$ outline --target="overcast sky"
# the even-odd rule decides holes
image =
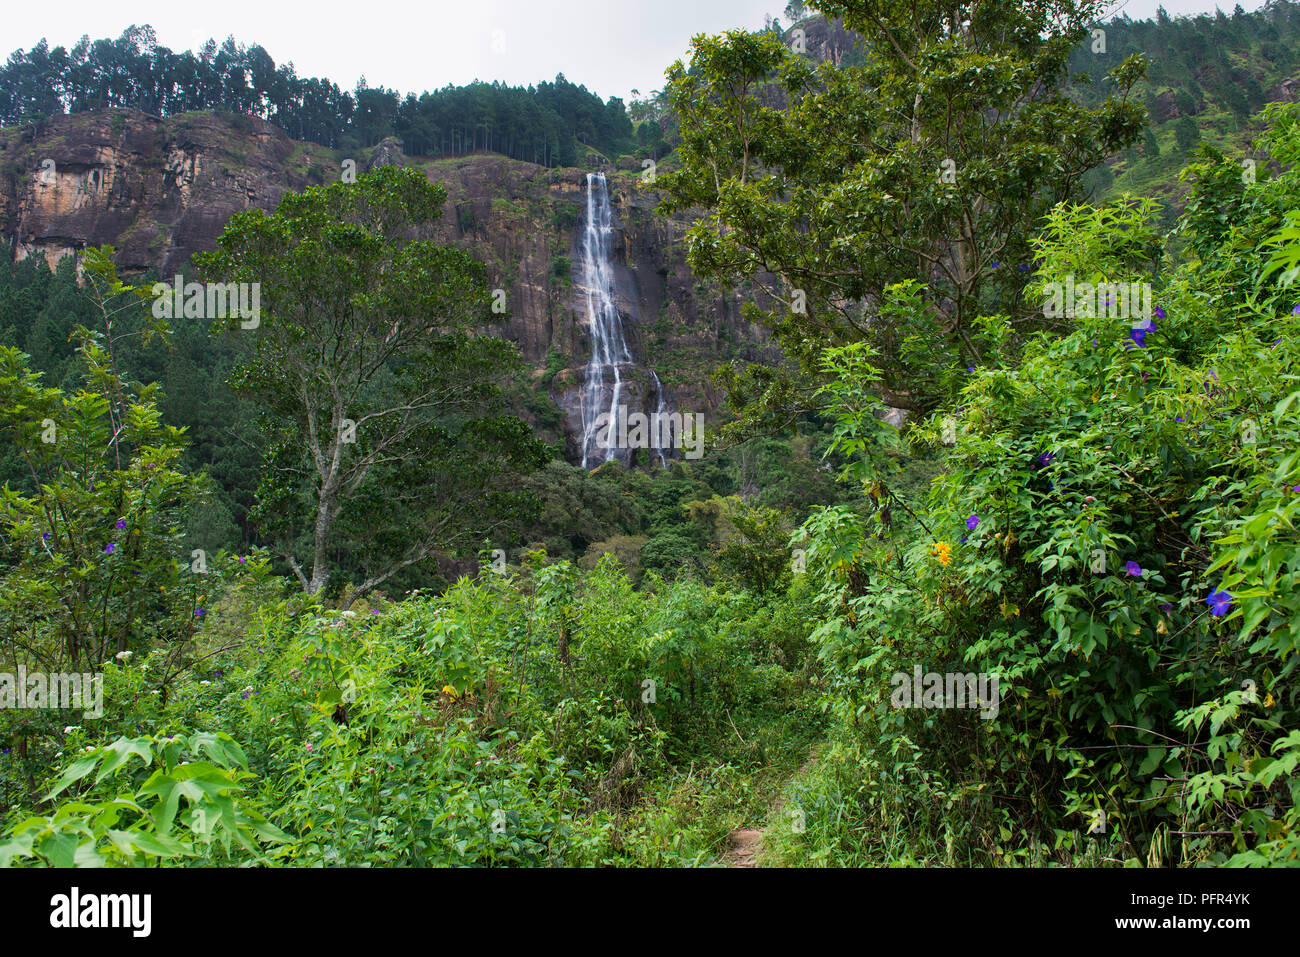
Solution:
[[[604,97],[662,88],[665,68],[686,52],[693,34],[762,26],[765,13],[779,16],[787,0],[497,0],[350,2],[324,0],[308,5],[271,0],[223,0],[201,3],[178,3],[174,0],[130,0],[124,3],[66,0],[53,6],[15,0],[7,5],[0,28],[0,57],[48,38],[50,45],[71,48],[84,33],[94,39],[115,38],[130,24],[154,26],[160,43],[174,50],[194,49],[210,36],[220,42],[229,34],[248,46],[259,42],[278,63],[293,61],[299,76],[323,76],[350,90],[363,74],[368,83],[415,93],[478,79],[524,85],[553,78],[558,72]],[[1170,15],[1232,10],[1235,0],[1164,0]],[[1136,19],[1153,16],[1160,0],[1113,0],[1113,7]],[[1246,11],[1260,8],[1264,0],[1241,0]]]

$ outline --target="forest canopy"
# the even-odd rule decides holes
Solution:
[[[546,165],[575,165],[577,142],[610,153],[626,150],[632,143],[633,127],[620,97],[604,100],[563,76],[525,88],[480,82],[402,97],[399,91],[367,86],[363,76],[352,92],[327,79],[298,77],[292,63],[278,64],[261,45],[245,46],[228,37],[220,46],[210,38],[197,52],[176,52],[158,44],[153,27],[130,27],[116,40],[82,38],[70,51],[42,40],[29,51],[15,50],[0,70],[0,127],[56,116],[123,106],[161,117],[202,110],[220,110],[260,118],[284,130],[290,137],[340,149],[367,148],[392,135],[401,139],[410,154],[437,157],[487,150]]]

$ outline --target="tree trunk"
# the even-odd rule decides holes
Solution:
[[[314,545],[312,573],[307,592],[312,595],[320,593],[328,583],[330,576],[327,557],[329,535],[331,526],[330,513],[333,496],[323,492],[317,515],[314,532]]]

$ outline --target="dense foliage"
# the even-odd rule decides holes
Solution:
[[[1175,116],[1195,116],[1210,106],[1225,110],[1242,123],[1265,104],[1267,86],[1288,76],[1296,61],[1295,41],[1300,32],[1300,4],[1287,0],[1276,0],[1248,14],[1238,4],[1230,15],[1218,9],[1215,14],[1171,18],[1161,7],[1155,20],[1133,20],[1124,15],[1103,24],[1104,44],[1090,38],[1070,55],[1071,72],[1090,77],[1085,95],[1102,99],[1106,93],[1105,72],[1097,68],[1100,63],[1119,62],[1131,54],[1143,54],[1150,67],[1140,88],[1151,116],[1158,123]]]
[[[1193,210],[1182,226],[1202,257],[1171,269],[1157,291],[1155,319],[1143,335],[1115,318],[1081,318],[1068,336],[1040,336],[1018,356],[981,373],[963,390],[951,414],[958,426],[947,464],[922,507],[894,522],[832,508],[811,520],[813,566],[823,568],[822,607],[844,611],[826,621],[814,636],[842,691],[837,760],[807,787],[837,790],[859,780],[851,794],[864,816],[927,822],[903,834],[882,832],[865,844],[852,833],[854,817],[817,833],[818,846],[865,861],[904,854],[926,860],[1043,862],[1077,857],[1164,865],[1230,861],[1234,864],[1297,863],[1297,790],[1296,597],[1297,553],[1293,514],[1300,505],[1294,365],[1300,294],[1276,285],[1271,241],[1300,196],[1294,171],[1262,185],[1242,185],[1238,163],[1193,166]],[[1038,241],[1040,283],[1071,272],[1101,280],[1141,274],[1112,237],[1143,230],[1154,214],[1148,205],[1124,203],[1113,209],[1058,209]],[[983,722],[957,712],[898,711],[885,694],[890,675],[919,663],[927,670],[996,673],[1006,685],[999,715]],[[1292,108],[1277,111],[1267,145],[1281,162],[1294,164],[1300,128]],[[837,350],[839,392],[865,390],[875,373],[862,350]],[[1205,205],[1221,197],[1242,211],[1235,228],[1221,231]],[[861,431],[861,413],[838,396],[845,439]],[[875,484],[881,475],[869,466],[853,478]],[[927,438],[941,442],[943,422],[935,418]]]
[[[1207,150],[1181,172],[1187,199],[1173,229],[1151,199],[1053,203],[1016,238],[1026,262],[1011,299],[1036,312],[1067,282],[1072,289],[1150,286],[1151,311],[1119,316],[1112,301],[1027,325],[994,293],[979,299],[980,364],[930,382],[934,412],[898,425],[885,416],[886,356],[869,337],[817,344],[811,406],[784,436],[759,438],[654,472],[608,465],[590,473],[555,460],[517,480],[540,506],[509,543],[488,541],[467,574],[394,596],[355,592],[365,568],[339,564],[339,589],[304,589],[257,546],[199,556],[185,550],[213,477],[184,456],[188,435],[167,419],[169,382],[145,379],[182,325],[147,317],[140,290],[117,279],[108,250],[85,257],[86,284],[27,265],[2,272],[0,410],[6,483],[0,502],[0,656],[5,668],[93,668],[103,675],[103,712],[0,709],[0,865],[715,865],[736,826],[762,824],[765,865],[1300,866],[1300,390],[1300,106],[1274,103],[1263,112],[1257,175],[1244,175],[1242,157]],[[250,248],[276,279],[300,226],[315,237],[301,253],[311,289],[348,283],[313,272],[341,236],[358,245],[358,263],[401,278],[402,253],[337,212],[360,198],[380,212],[433,199],[398,171],[287,201],[286,220],[241,219],[208,267],[238,279]],[[941,288],[914,274],[881,285],[877,306],[922,362]],[[683,137],[701,156],[729,131],[686,121]],[[923,674],[972,678],[979,696],[919,686]],[[403,310],[370,287],[359,299],[399,326]],[[268,386],[291,365],[286,346],[269,337]],[[834,242],[857,242],[858,224],[823,225]],[[454,286],[472,288],[475,268],[453,256]],[[293,426],[290,410],[262,396],[263,412]],[[765,46],[731,38],[732,51],[764,57]]]
[[[1105,71],[1128,56],[1140,53],[1147,64],[1147,75],[1134,86],[1133,94],[1146,108],[1147,124],[1141,140],[1090,173],[1086,180],[1098,195],[1109,196],[1125,190],[1159,197],[1165,205],[1160,214],[1162,227],[1172,227],[1183,201],[1176,174],[1201,142],[1226,151],[1245,150],[1248,157],[1260,158],[1249,150],[1260,129],[1251,119],[1267,102],[1288,99],[1300,36],[1300,5],[1290,0],[1275,0],[1248,14],[1238,4],[1231,13],[1171,18],[1160,8],[1155,19],[1134,21],[1125,15],[1105,23],[1070,55],[1070,72],[1085,81],[1075,91],[1083,102],[1096,102],[1112,92]]]
[[[988,347],[975,321],[983,313],[1005,308],[1032,332],[1036,317],[1018,301],[1028,271],[1030,229],[1056,203],[1081,197],[1082,174],[1139,135],[1142,113],[1126,96],[1142,69],[1140,60],[1125,61],[1112,70],[1116,94],[1091,110],[1073,102],[1065,85],[1066,57],[1099,9],[1096,3],[1009,0],[965,6],[936,1],[916,4],[816,3],[861,35],[871,54],[863,65],[813,64],[771,36],[734,31],[720,38],[696,37],[689,66],[679,61],[669,71],[669,94],[683,127],[678,168],[664,177],[668,211],[702,208],[706,213],[690,229],[688,261],[698,275],[735,282],[761,270],[776,276],[780,286],[773,309],[750,308],[750,319],[769,328],[789,363],[728,368],[723,376],[733,408],[765,430],[797,409],[809,408],[822,345],[868,340],[881,353],[881,387],[891,405],[919,413],[932,410],[959,371],[979,363]],[[923,309],[905,309],[907,322],[887,302],[886,288],[910,278],[933,289]]]
[[[257,500],[261,531],[309,592],[326,589],[335,570],[333,556],[349,550],[362,573],[357,598],[442,549],[464,546],[511,527],[529,505],[518,489],[519,479],[545,462],[546,448],[504,405],[502,383],[521,371],[518,353],[509,342],[485,333],[502,314],[494,313],[485,267],[464,252],[421,238],[444,209],[445,190],[416,171],[384,166],[349,182],[289,195],[271,215],[255,209],[232,217],[214,250],[195,257],[208,283],[257,285],[262,313],[251,321],[241,315],[225,319],[227,330],[249,342],[230,380],[256,411],[268,453]]]

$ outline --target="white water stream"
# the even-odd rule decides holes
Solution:
[[[619,455],[619,448],[602,448],[596,437],[602,429],[601,415],[607,416],[611,436],[618,436],[620,408],[624,397],[624,372],[636,366],[624,332],[622,319],[615,303],[615,281],[612,257],[613,217],[606,179],[603,173],[588,173],[587,178],[587,211],[582,252],[587,311],[592,343],[592,355],[586,367],[580,398],[583,431],[582,464],[585,469],[616,458],[629,459],[629,454]],[[655,412],[662,414],[667,411],[661,382],[653,370],[646,368],[655,393]],[[655,448],[654,452],[661,466],[667,464],[665,450]]]

